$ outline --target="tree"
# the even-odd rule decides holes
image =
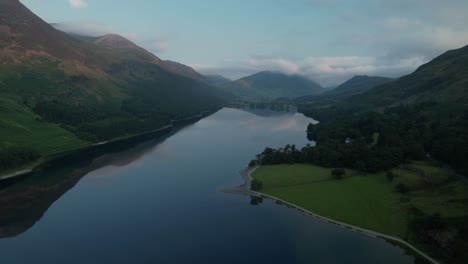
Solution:
[[[256,167],[258,163],[257,160],[251,160],[249,163],[248,167],[249,165],[249,169],[250,168]]]
[[[261,191],[259,190],[263,189],[263,182],[259,181],[261,180],[253,179],[251,183],[251,190],[256,191]]]
[[[395,190],[398,192],[403,194],[408,192],[409,190],[409,189],[405,184],[401,183],[400,182],[397,186],[396,184]]]
[[[261,197],[251,196],[251,199],[250,204],[255,206],[261,204],[263,202],[263,198]]]
[[[338,169],[332,169],[331,174],[335,179],[342,179],[343,177],[346,173],[346,171],[345,170],[341,168],[336,168]]]
[[[391,182],[393,182],[394,179],[396,175],[391,171],[388,171],[386,174],[386,178]]]

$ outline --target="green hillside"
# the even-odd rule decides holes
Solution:
[[[371,76],[361,75],[359,76],[355,76],[332,90],[325,93],[328,95],[352,95],[361,93],[371,89],[379,85],[391,82],[394,79],[385,77]]]
[[[377,151],[369,157],[379,157],[378,153],[382,154],[381,160],[393,160],[389,163],[397,164],[409,159],[419,158],[429,155],[452,166],[458,171],[464,174],[468,174],[468,106],[468,46],[463,48],[446,52],[432,61],[420,67],[413,73],[386,84],[375,87],[361,94],[348,97],[336,98],[332,101],[318,103],[314,101],[305,102],[300,107],[300,111],[321,121],[319,125],[309,127],[309,136],[325,145],[333,144],[334,150],[343,151],[351,146],[344,143],[347,138],[354,140],[370,139],[374,133],[380,134],[380,139],[375,148],[368,150],[360,148],[361,156],[370,151]],[[366,159],[362,159],[358,164],[364,166]],[[369,164],[374,166],[379,163],[369,160]]]
[[[72,36],[58,30],[45,22],[30,11],[17,0],[5,0],[0,2],[0,58],[3,62],[0,66],[0,95],[2,102],[0,109],[1,124],[0,163],[8,163],[12,156],[25,156],[25,163],[30,161],[31,153],[44,155],[92,143],[140,133],[171,124],[173,120],[182,119],[217,109],[224,104],[225,94],[211,86],[204,77],[191,68],[179,63],[162,60],[128,40],[118,35],[108,35],[98,38],[92,38]],[[27,147],[27,151],[18,151],[18,147]]]
[[[9,98],[0,98],[0,137],[2,140],[0,143],[0,148],[7,148],[17,146],[27,147],[30,142],[35,142],[34,149],[44,155],[50,154],[85,145],[88,142],[78,139],[75,135],[55,124],[48,123],[36,114],[30,111],[25,107],[17,103],[16,100]]]
[[[467,64],[468,58],[468,46],[459,49],[448,51],[430,62],[420,67],[413,73],[403,77],[395,81],[375,88],[370,90],[359,97],[359,101],[370,104],[377,107],[384,106],[390,106],[400,104],[412,104],[429,101],[443,103],[468,105],[468,68]]]

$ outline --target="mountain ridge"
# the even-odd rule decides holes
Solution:
[[[468,45],[461,48],[448,51],[444,53],[427,63],[420,66],[412,73],[402,77],[392,82],[375,87],[361,94],[360,100],[364,103],[376,106],[390,106],[398,104],[410,104],[420,102],[428,101],[461,104],[468,105],[468,69],[467,65],[468,57]]]
[[[325,89],[315,82],[301,75],[288,75],[283,73],[268,71],[262,71],[252,75],[241,78],[237,80],[226,83],[223,83],[217,86],[227,91],[236,95],[241,98],[249,100],[273,100],[279,98],[287,98],[291,99],[297,97],[308,95],[323,93]]]
[[[392,78],[383,77],[377,76],[359,75],[355,75],[350,79],[341,84],[335,88],[325,93],[330,95],[337,94],[356,94],[364,92],[377,86],[395,80]]]
[[[211,74],[207,74],[209,75],[204,75],[205,79],[207,79],[211,84],[216,85],[232,82],[232,80],[225,77],[221,75]]]
[[[17,0],[0,0],[0,96],[6,108],[0,107],[0,116],[7,122],[0,121],[2,141],[0,145],[0,153],[18,153],[9,149],[19,147],[34,150],[43,155],[101,141],[137,134],[168,125],[174,120],[182,119],[218,109],[223,105],[225,98],[223,94],[209,84],[203,77],[190,67],[176,62],[162,60],[130,41],[118,35],[106,35],[100,38],[81,38],[70,35],[58,30],[37,16]],[[30,137],[31,131],[37,131],[38,137]]]

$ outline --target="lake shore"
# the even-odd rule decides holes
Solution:
[[[153,130],[131,135],[125,136],[120,137],[105,141],[92,144],[86,144],[77,148],[67,150],[53,153],[41,158],[40,159],[29,164],[23,166],[19,169],[15,170],[14,169],[6,171],[7,172],[0,173],[0,182],[7,181],[22,177],[32,172],[42,165],[50,161],[78,151],[82,151],[87,149],[91,149],[97,147],[102,147],[107,145],[114,144],[128,140],[135,139],[163,132],[168,134],[174,127],[182,126],[192,122],[195,122],[215,112],[205,112],[198,115],[178,120],[172,120],[170,125],[167,125]]]
[[[334,224],[340,227],[348,229],[373,238],[377,238],[386,240],[394,242],[404,246],[434,264],[439,264],[439,262],[418,249],[414,246],[407,242],[399,238],[356,226],[342,222],[320,215],[302,207],[282,199],[262,192],[256,191],[252,191],[250,188],[250,184],[253,180],[252,173],[262,166],[258,166],[251,168],[247,168],[241,171],[240,174],[245,183],[237,188],[237,193],[242,194],[246,194],[250,196],[258,197],[267,198],[296,209],[321,221]]]

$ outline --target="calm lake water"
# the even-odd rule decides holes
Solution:
[[[300,212],[267,200],[257,206],[251,205],[249,197],[221,192],[224,187],[236,186],[242,183],[239,173],[253,157],[267,147],[278,147],[293,143],[301,147],[308,143],[305,132],[307,124],[314,121],[298,113],[223,109],[214,114],[163,138],[137,143],[133,142],[91,151],[68,157],[55,162],[21,181],[0,189],[0,263],[253,263],[413,263],[414,259],[401,249],[381,240],[371,238],[315,219]]]

